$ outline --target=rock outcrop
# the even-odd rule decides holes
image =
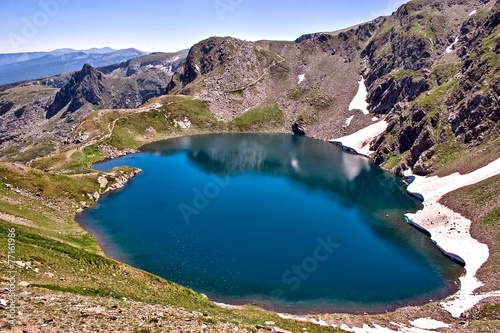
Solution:
[[[296,122],[295,121],[292,125],[292,130],[293,134],[297,135],[301,135],[302,136],[306,135],[306,131],[304,127],[298,123]]]
[[[47,111],[46,117],[51,118],[64,108],[67,107],[62,116],[63,118],[79,109],[87,103],[97,105],[103,102],[102,96],[105,92],[110,90],[111,86],[108,82],[105,81],[103,74],[89,64],[85,64],[82,69],[74,74],[73,75],[70,80],[56,95],[53,102],[49,107]]]
[[[104,108],[136,108],[150,99],[162,95],[173,73],[180,65],[184,59],[181,55],[186,53],[175,56],[171,55],[167,57],[163,54],[154,54],[130,60],[126,62],[97,69],[86,63],[81,70],[74,73],[71,78],[59,91],[47,111],[46,117],[50,119],[64,109],[61,118],[70,118],[79,119],[92,110]]]

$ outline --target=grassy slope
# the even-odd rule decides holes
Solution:
[[[35,101],[45,97],[53,96],[60,89],[54,88],[49,88],[41,86],[37,86],[17,87],[13,88],[0,93],[0,102],[4,102],[11,101],[18,105],[24,105]]]
[[[227,123],[219,121],[212,115],[207,104],[199,100],[184,96],[163,96],[147,103],[141,108],[134,110],[102,110],[91,112],[73,132],[73,138],[85,134],[89,135],[84,143],[69,146],[63,150],[31,162],[32,167],[43,170],[49,169],[53,171],[70,170],[78,170],[90,167],[93,163],[105,159],[106,155],[103,151],[103,145],[110,146],[119,150],[138,147],[146,143],[178,136],[208,133],[241,132],[279,132],[284,130],[285,115],[278,107],[275,100],[270,99],[260,106]],[[189,128],[181,128],[178,122],[185,122],[187,119],[190,124]]]
[[[210,112],[206,104],[202,101],[190,98],[186,98],[183,100],[168,104],[156,109],[152,109],[147,112],[136,113],[120,119],[116,123],[111,136],[106,143],[119,149],[123,149],[133,147],[137,147],[147,142],[184,134],[183,131],[175,122],[183,121],[187,118],[191,123],[189,130],[189,134],[195,134],[199,132],[218,130],[220,126],[216,119]]]
[[[20,280],[27,281],[34,287],[73,293],[87,296],[121,298],[154,304],[166,305],[200,311],[209,315],[216,322],[236,322],[240,327],[255,330],[266,321],[274,321],[278,327],[299,332],[305,327],[310,332],[334,331],[316,325],[284,320],[274,314],[251,307],[241,310],[223,309],[188,289],[145,272],[107,258],[102,253],[94,237],[80,228],[74,219],[78,208],[90,205],[95,201],[89,194],[102,191],[97,180],[103,173],[92,170],[60,175],[38,170],[57,166],[57,170],[71,170],[89,166],[92,162],[105,158],[99,146],[105,143],[120,149],[135,147],[144,143],[177,135],[195,134],[210,131],[236,131],[257,130],[264,122],[273,124],[267,128],[278,128],[283,122],[283,113],[277,107],[274,101],[270,101],[261,107],[250,111],[230,125],[219,122],[211,115],[206,105],[201,101],[183,97],[168,97],[162,107],[135,113],[95,111],[78,127],[76,131],[96,130],[94,143],[66,150],[32,162],[38,169],[5,162],[0,164],[0,178],[3,182],[0,191],[0,248],[7,248],[7,229],[16,227],[16,260],[31,262],[32,269],[20,269]],[[192,123],[188,130],[176,127],[173,120],[184,120],[186,116]],[[123,167],[112,171],[118,174],[131,172],[131,168]],[[109,136],[103,135],[110,128],[106,125],[116,120],[116,124]],[[6,252],[1,252],[0,259],[6,260]],[[113,178],[108,176],[109,181],[113,184]]]
[[[233,130],[241,132],[254,132],[277,131],[283,129],[285,119],[285,115],[282,110],[280,110],[274,99],[270,99],[260,107],[248,111],[241,116],[234,119],[228,123],[229,130]]]
[[[270,320],[274,321],[284,328],[298,330],[298,324],[280,319],[276,315],[252,308],[243,311],[222,309],[190,290],[145,272],[107,258],[101,252],[93,236],[82,230],[74,220],[73,216],[82,203],[89,204],[93,202],[87,194],[100,190],[97,179],[102,172],[87,172],[70,175],[54,175],[23,166],[9,163],[0,163],[0,178],[9,181],[9,188],[4,183],[0,190],[0,211],[4,213],[0,219],[0,248],[7,249],[7,229],[16,228],[16,260],[31,262],[32,268],[38,268],[38,273],[31,269],[19,269],[19,281],[28,281],[32,286],[90,296],[112,297],[118,299],[125,297],[132,300],[155,304],[167,305],[205,312],[217,320],[226,321],[238,321],[244,326],[254,330],[256,324]],[[300,324],[311,332],[322,332],[327,330],[312,325]],[[113,170],[116,174],[121,171],[130,172],[131,168],[123,167]],[[6,251],[1,251],[0,260],[7,260]]]

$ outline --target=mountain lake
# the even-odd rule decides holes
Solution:
[[[205,294],[214,301],[232,304],[253,304],[273,311],[299,314],[331,312],[368,313],[382,312],[411,304],[420,304],[443,298],[458,290],[462,267],[446,258],[431,241],[428,236],[407,223],[404,214],[421,209],[422,203],[407,194],[405,181],[376,166],[366,158],[348,153],[332,143],[304,137],[280,134],[210,134],[175,138],[143,146],[140,153],[93,165],[94,169],[105,171],[117,166],[125,165],[142,169],[141,173],[120,190],[106,194],[92,207],[79,214],[76,219],[84,229],[95,235],[100,245],[108,256]]]

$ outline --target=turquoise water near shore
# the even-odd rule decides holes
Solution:
[[[96,236],[107,255],[208,295],[213,300],[234,304],[255,304],[274,311],[294,313],[341,312],[378,312],[409,304],[416,304],[445,297],[458,289],[457,280],[464,269],[444,257],[426,235],[405,223],[404,213],[417,211],[422,204],[406,194],[406,184],[400,179],[370,163],[368,159],[350,154],[329,143],[304,137],[272,134],[212,134],[172,139],[144,146],[139,153],[93,166],[99,170],[108,170],[115,166],[126,165],[141,168],[142,172],[121,190],[102,197],[95,206],[80,214],[77,219],[81,226]]]

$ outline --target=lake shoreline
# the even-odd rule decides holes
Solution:
[[[399,308],[407,306],[420,306],[429,303],[429,299],[433,298],[434,300],[439,299],[444,299],[451,293],[448,293],[444,296],[431,295],[423,296],[411,301],[398,303],[393,306],[376,306],[377,310],[368,310],[364,309],[358,310],[337,310],[336,312],[352,314],[361,314],[365,313],[376,314],[392,311]],[[99,244],[107,256],[120,261],[123,261],[124,256],[113,254],[113,251],[110,251],[109,247],[105,245],[105,240],[101,237],[96,237]],[[299,310],[291,311],[292,314],[315,315],[326,312],[320,310],[311,312],[306,310],[304,311]],[[248,302],[235,302],[235,306],[238,306],[242,304],[254,304],[256,300]],[[81,221],[81,217],[74,217],[82,228],[90,232],[88,229],[83,227]],[[215,302],[224,301],[224,297],[220,298],[216,297],[212,300]],[[257,306],[261,306],[265,309],[270,309],[264,304],[256,304]],[[279,312],[271,310],[272,312],[280,313]],[[94,231],[92,234],[96,235]],[[452,294],[455,291],[451,291]],[[268,133],[271,134],[276,134],[274,133]],[[276,133],[280,134],[284,133]]]
[[[411,224],[429,235],[435,244],[449,259],[459,263],[463,262],[466,270],[464,275],[460,278],[461,283],[460,288],[456,293],[447,297],[445,301],[440,303],[443,308],[455,317],[459,317],[466,311],[472,308],[483,299],[489,297],[500,296],[500,291],[477,294],[473,292],[484,284],[475,277],[476,273],[489,257],[488,246],[479,242],[470,235],[471,221],[438,202],[444,195],[465,186],[474,184],[500,174],[500,158],[486,166],[463,176],[457,173],[444,177],[433,176],[429,177],[415,176],[409,170],[404,174],[405,178],[411,181],[407,191],[411,195],[422,200],[424,207],[415,214],[405,214]],[[381,133],[366,128],[346,137],[329,141],[340,146],[345,150],[370,158],[366,143],[367,136],[375,134],[372,139]]]

